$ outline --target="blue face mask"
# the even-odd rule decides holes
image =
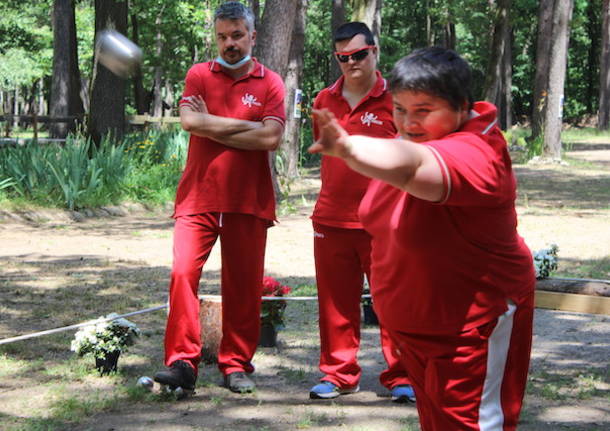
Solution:
[[[226,68],[234,70],[234,69],[238,69],[251,60],[251,56],[249,54],[237,62],[233,64],[228,63],[221,57],[219,56],[214,60],[222,66]]]

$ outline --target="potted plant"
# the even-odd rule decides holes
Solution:
[[[90,355],[94,357],[96,362],[96,367],[101,375],[108,374],[117,370],[117,363],[121,352],[126,350],[128,346],[132,345],[141,332],[135,324],[123,318],[118,318],[117,313],[112,313],[93,322],[89,325],[83,327],[76,333],[74,338],[71,343],[71,350],[80,356]]]
[[[261,333],[259,345],[265,347],[272,347],[276,346],[277,338],[277,330],[284,328],[284,313],[287,301],[278,299],[263,299],[261,307]],[[271,298],[282,297],[291,292],[291,287],[283,285],[272,277],[266,276],[263,279],[263,285],[262,296]]]

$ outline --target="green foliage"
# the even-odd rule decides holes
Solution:
[[[154,131],[143,134],[129,135],[122,144],[115,144],[109,139],[105,139],[98,148],[82,136],[70,136],[64,146],[42,145],[32,142],[23,146],[0,148],[0,189],[6,198],[13,199],[21,198],[36,204],[74,209],[115,204],[127,199],[158,204],[173,200],[177,183],[186,159],[187,135],[183,132],[164,132]]]

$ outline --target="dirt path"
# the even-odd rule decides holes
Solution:
[[[57,365],[72,358],[68,348],[71,333],[0,349],[0,429],[141,430],[297,430],[405,431],[418,429],[414,405],[394,405],[376,379],[383,366],[376,327],[364,327],[360,358],[364,373],[360,392],[328,403],[308,400],[308,390],[319,376],[317,369],[318,348],[316,303],[290,303],[286,329],[280,333],[280,347],[259,350],[255,358],[257,390],[253,395],[237,396],[218,386],[221,378],[214,365],[202,365],[196,396],[183,402],[160,402],[127,394],[122,386],[133,387],[138,376],[152,373],[161,364],[164,312],[153,313],[132,319],[144,330],[144,336],[120,361],[121,372],[118,376],[100,378],[90,373],[78,374],[73,368],[90,366],[84,359],[71,364],[69,372]],[[114,311],[130,311],[164,303],[171,258],[172,223],[165,212],[133,211],[122,216],[94,217],[75,222],[62,212],[40,212],[32,216],[40,220],[29,222],[4,216],[0,225],[0,339],[36,330],[71,324]],[[589,431],[610,429],[609,395],[610,317],[543,310],[537,310],[530,382],[520,430],[545,431],[564,429]],[[607,258],[610,237],[608,206],[603,207],[604,190],[590,189],[591,201],[603,199],[600,209],[578,199],[577,190],[564,190],[563,207],[558,210],[555,199],[538,190],[534,177],[553,175],[562,179],[562,173],[541,167],[518,167],[529,201],[519,205],[521,233],[534,249],[555,241],[566,265]],[[281,218],[281,223],[269,231],[266,273],[292,286],[315,283],[310,222],[311,200],[303,202],[304,197],[316,195],[317,180],[306,180],[293,189],[300,206],[297,213]],[[219,250],[214,251],[206,267],[202,292],[218,292]],[[66,399],[79,406],[67,411],[82,410],[79,425],[57,425],[68,420],[56,412],[66,410]],[[606,181],[604,163],[571,181]],[[77,400],[109,397],[120,394],[110,406],[83,408]]]

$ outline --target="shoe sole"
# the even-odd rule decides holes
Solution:
[[[359,392],[359,386],[355,386],[357,387],[346,389],[340,389],[339,391],[335,391],[327,393],[320,394],[315,392],[310,392],[310,399],[331,399],[339,397],[341,395],[346,395],[355,393]]]
[[[416,401],[416,399],[408,396],[400,396],[396,397],[392,396],[391,398],[392,402],[400,404],[413,403],[417,402]]]

